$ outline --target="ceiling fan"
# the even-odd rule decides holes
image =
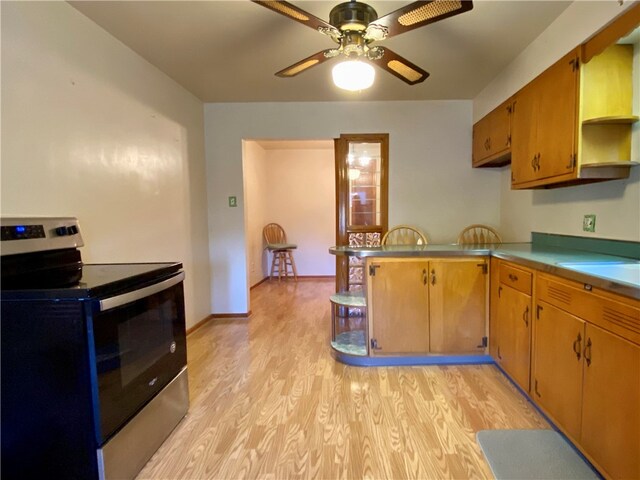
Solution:
[[[472,0],[438,0],[416,1],[380,18],[372,7],[365,3],[352,0],[335,6],[330,12],[330,18],[328,23],[286,1],[274,0],[251,0],[256,3],[329,36],[339,46],[318,52],[276,73],[280,77],[293,77],[332,58],[344,55],[349,61],[339,65],[357,64],[371,70],[371,81],[364,89],[372,84],[374,72],[370,64],[376,65],[411,85],[423,82],[430,75],[425,70],[385,47],[371,44],[473,9]],[[334,82],[342,88],[353,90],[364,88],[351,88],[340,85],[336,79],[337,65],[334,69]]]

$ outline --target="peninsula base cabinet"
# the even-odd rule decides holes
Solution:
[[[371,258],[367,259],[370,351],[372,355],[418,354],[433,353],[475,354],[484,353],[486,345],[486,299],[488,288],[488,259],[481,257],[458,259]]]
[[[539,273],[536,284],[537,299],[534,327],[532,389],[531,397],[574,442],[607,478],[640,478],[640,345],[636,343],[640,333],[640,309],[637,302],[603,292],[592,291],[591,287]]]

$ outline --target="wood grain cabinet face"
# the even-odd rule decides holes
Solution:
[[[430,353],[466,353],[475,354],[484,352],[483,339],[486,334],[486,313],[487,274],[488,266],[485,259],[474,259],[461,261],[447,260],[431,261],[429,294],[430,298]]]
[[[490,353],[496,361],[522,389],[528,392],[530,388],[530,372],[532,305],[531,293],[532,289],[532,272],[506,262],[492,259],[492,282],[491,304],[492,314],[490,326]]]
[[[536,317],[534,324],[532,391],[531,396],[550,416],[581,448],[585,454],[608,478],[640,478],[640,346],[637,342],[640,337],[640,305],[635,301],[590,288],[581,288],[580,284],[539,273],[536,283]]]
[[[497,361],[501,366],[525,391],[529,392],[530,372],[531,317],[531,296],[501,283],[499,289],[497,333]]]
[[[536,309],[532,388],[532,397],[552,418],[555,422],[563,427],[572,438],[576,439],[580,437],[581,425],[582,373],[582,352],[585,334],[585,321],[544,302],[538,302]]]
[[[389,258],[375,258],[367,260],[368,278],[368,308],[371,345],[370,351],[373,355],[440,353],[484,353],[483,339],[486,327],[487,259],[477,258],[470,260],[424,260]]]
[[[370,351],[372,355],[423,353],[429,351],[429,294],[428,288],[429,264],[428,260],[378,259],[367,261],[369,294],[368,302],[370,319],[369,323],[371,344]]]
[[[474,125],[473,130],[472,167],[500,166],[510,162],[511,134],[511,122],[512,100],[509,99],[484,117]]]
[[[576,49],[558,61],[519,92],[515,98],[512,120],[512,188],[527,188],[570,179],[574,176],[576,161],[577,111],[579,65],[578,60],[580,52]]]
[[[587,324],[585,337],[583,398],[582,411],[582,428],[580,442],[597,464],[613,478],[640,478],[640,347],[598,327]]]

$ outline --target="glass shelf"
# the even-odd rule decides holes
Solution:
[[[332,339],[331,345],[337,351],[349,355],[364,356],[368,356],[367,339],[367,310],[366,299],[364,291],[349,292],[341,292],[331,295],[330,299],[331,303]]]

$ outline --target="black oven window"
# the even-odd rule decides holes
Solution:
[[[151,301],[150,310],[138,314],[126,321],[118,324],[118,338],[121,362],[120,382],[123,388],[144,373],[166,354],[170,352],[171,347],[174,342],[173,327],[171,319],[176,316],[175,302],[168,300],[161,301]]]
[[[176,376],[186,364],[186,346],[183,290],[181,284],[128,304],[95,314],[93,320],[93,328],[100,409],[101,436],[103,441]]]

